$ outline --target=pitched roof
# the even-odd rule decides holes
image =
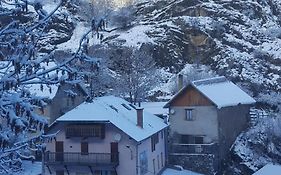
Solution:
[[[146,111],[152,114],[157,115],[161,115],[168,114],[168,109],[164,108],[163,108],[166,103],[167,102],[142,102],[141,105]]]
[[[192,82],[182,89],[169,101],[167,103],[164,107],[169,107],[172,102],[181,94],[185,92],[189,86],[191,86],[198,90],[199,92],[211,101],[219,108],[221,108],[231,106],[235,106],[239,104],[252,104],[256,102],[255,100],[233,83],[225,78],[224,76],[220,76],[222,77],[218,77],[200,80],[194,81]]]
[[[163,120],[154,115],[149,113],[144,110],[143,117],[143,128],[137,127],[137,113],[134,106],[125,100],[117,97],[111,96],[100,97],[95,99],[90,103],[85,102],[80,105],[74,109],[68,112],[56,120],[58,122],[109,122],[111,123],[138,142],[143,140],[160,131],[168,126]]]
[[[28,88],[31,94],[36,96],[52,100],[56,95],[60,87],[67,85],[72,85],[76,87],[81,91],[78,92],[81,92],[84,96],[88,96],[88,93],[86,89],[82,83],[78,81],[77,82],[73,81],[65,81],[65,83],[63,84],[53,84],[47,85],[49,84],[32,84],[26,85],[26,88]],[[69,90],[71,90],[70,87]]]

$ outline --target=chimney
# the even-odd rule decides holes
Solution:
[[[137,126],[140,126],[138,127],[143,128],[143,108],[142,107],[138,107],[136,108],[137,114]]]
[[[178,74],[178,91],[180,91],[183,87],[183,75],[182,74]]]

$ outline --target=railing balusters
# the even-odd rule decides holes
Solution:
[[[89,153],[86,155],[82,155],[81,153],[75,152],[46,152],[45,159],[45,161],[48,165],[48,163],[53,164],[57,164],[61,163],[68,164],[78,164],[76,163],[83,164],[118,164],[119,160],[118,161],[118,156],[117,154],[105,153]]]

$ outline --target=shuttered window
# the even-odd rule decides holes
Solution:
[[[88,142],[82,142],[81,145],[81,154],[83,155],[87,155],[89,153],[88,150]]]

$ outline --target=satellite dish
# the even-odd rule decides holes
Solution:
[[[170,112],[170,114],[175,114],[175,110],[173,109],[171,109]]]
[[[114,135],[114,141],[119,142],[121,139],[121,135],[118,133]]]

